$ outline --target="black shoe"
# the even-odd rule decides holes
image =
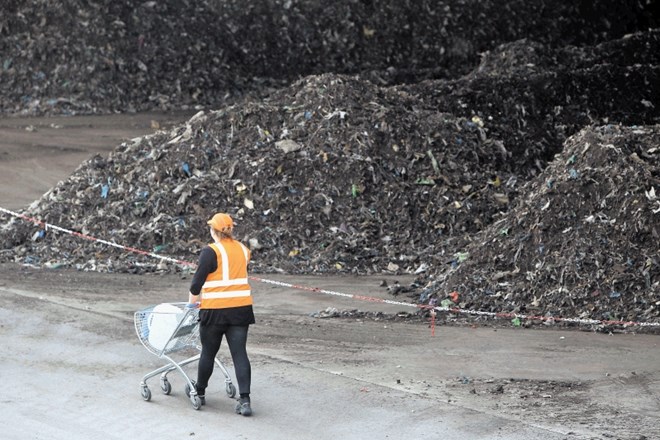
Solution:
[[[251,416],[252,412],[250,404],[250,400],[245,398],[240,398],[235,407],[235,412],[244,416]]]
[[[205,403],[205,395],[198,395],[198,397],[200,400],[202,406],[205,405],[206,401]]]

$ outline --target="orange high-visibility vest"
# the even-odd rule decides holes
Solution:
[[[209,246],[215,251],[217,259],[217,269],[208,275],[201,291],[201,309],[219,309],[245,306],[253,304],[250,287],[248,283],[247,272],[247,265],[250,259],[250,252],[248,248],[238,241],[225,239],[220,242],[213,243]]]

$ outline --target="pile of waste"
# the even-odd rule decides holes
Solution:
[[[436,273],[436,279],[423,295],[426,302],[449,297],[443,292],[455,292],[451,305],[480,310],[512,312],[547,317],[573,316],[589,319],[625,321],[657,321],[660,316],[660,246],[660,125],[638,127],[604,126],[585,128],[566,142],[563,150],[544,171],[521,189],[523,195],[507,213],[482,231],[465,250],[464,260],[459,264]]]
[[[337,0],[329,3],[305,0],[109,0],[29,1],[5,0],[0,15],[0,114],[75,114],[203,108],[216,109],[249,94],[257,94],[308,75],[362,73],[381,83],[416,82],[422,79],[455,77],[471,71],[482,53],[500,44],[526,38],[554,46],[591,45],[658,26],[660,20],[652,2],[606,0],[592,4],[588,2],[529,0],[492,1],[468,0],[402,2],[398,0],[365,1]]]
[[[206,222],[216,211],[229,212],[236,221],[236,237],[253,249],[252,273],[292,273],[417,274],[415,283],[393,292],[423,304],[447,304],[469,309],[523,313],[545,317],[576,316],[593,319],[659,320],[660,255],[657,247],[660,220],[660,29],[641,29],[656,17],[641,4],[623,11],[611,1],[606,12],[573,2],[538,11],[538,2],[450,2],[425,2],[419,11],[397,1],[379,5],[348,1],[322,5],[326,14],[308,15],[322,7],[312,2],[204,2],[81,2],[50,16],[47,1],[12,7],[0,20],[1,54],[0,109],[12,113],[92,112],[196,108],[200,111],[183,125],[124,142],[106,157],[97,154],[25,210],[24,215],[89,236],[192,263],[209,238]],[[0,227],[0,260],[29,265],[131,273],[188,271],[191,267],[123,250],[12,218]],[[86,23],[76,37],[60,26]],[[184,11],[197,26],[170,17]]]
[[[122,144],[106,158],[95,156],[26,211],[48,223],[143,249],[157,250],[179,259],[193,258],[208,235],[205,222],[216,211],[226,211],[236,218],[239,237],[254,249],[256,271],[295,273],[413,271],[443,261],[452,241],[482,229],[514,196],[517,180],[496,167],[505,163],[508,153],[488,137],[479,118],[460,118],[433,110],[414,109],[422,103],[412,95],[346,76],[326,75],[309,77],[260,101],[250,101],[215,112],[200,112],[182,126]],[[90,257],[99,245],[49,231],[34,236],[34,227],[16,221],[5,229],[3,248],[13,248],[16,261],[63,263],[87,270],[121,270],[120,266],[155,268],[155,261],[121,253],[104,261]],[[492,183],[494,178],[505,180],[502,186]]]

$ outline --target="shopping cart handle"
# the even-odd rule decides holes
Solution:
[[[192,309],[199,308],[200,304],[201,303],[198,302],[194,303],[187,303],[186,306],[187,309]]]

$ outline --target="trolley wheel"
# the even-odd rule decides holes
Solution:
[[[190,398],[193,409],[198,410],[201,408],[201,399],[196,395],[192,396],[190,396]]]
[[[187,383],[186,382],[185,388],[185,392],[186,396],[190,397],[191,391],[190,385]],[[193,386],[197,385],[195,384],[197,383],[193,380],[191,380]]]
[[[151,392],[147,385],[143,385],[141,388],[141,392],[142,398],[146,401],[150,401],[151,397]]]
[[[172,389],[172,387],[170,383],[166,377],[164,378],[162,378],[160,384],[162,392],[166,395],[169,395]]]
[[[231,383],[227,383],[226,386],[226,392],[229,397],[232,398],[236,395],[236,387]]]

